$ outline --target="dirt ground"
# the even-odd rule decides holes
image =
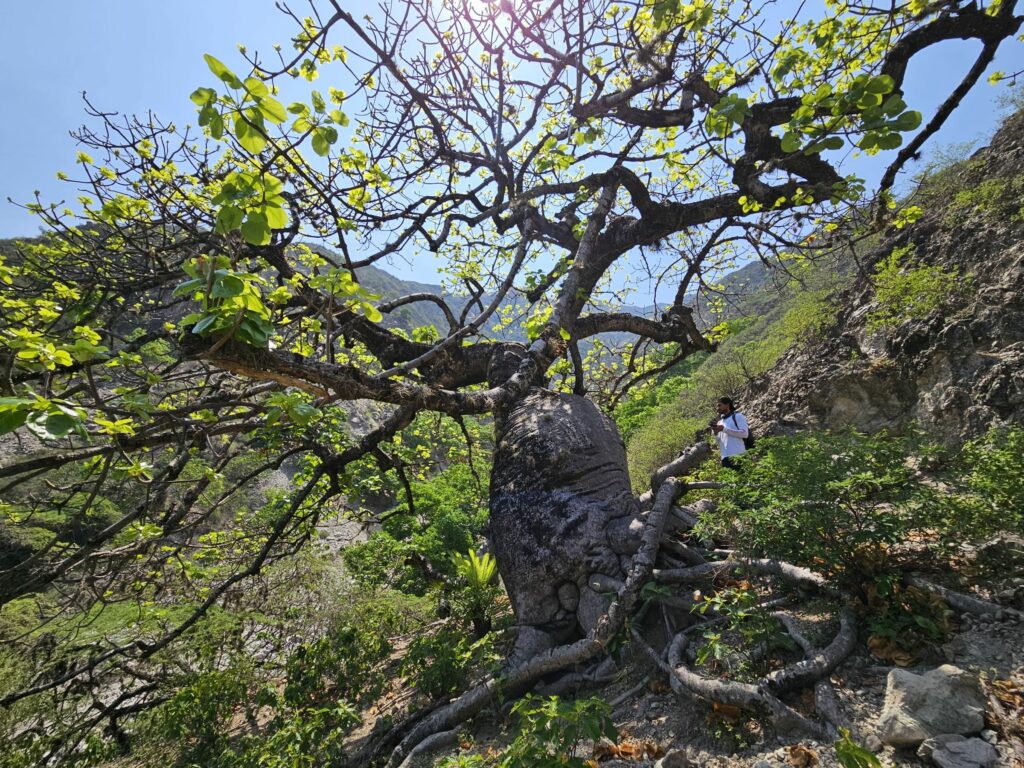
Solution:
[[[658,756],[685,749],[686,763],[669,760],[670,767],[685,766],[771,768],[789,766],[804,768],[839,766],[834,747],[775,732],[770,726],[751,719],[731,720],[715,712],[706,703],[691,697],[676,695],[651,666],[634,659],[611,685],[583,695],[598,695],[613,705],[613,718],[621,736],[613,749],[584,743],[577,754],[583,758],[598,755],[594,764],[603,768],[637,768],[654,765]],[[987,622],[963,616],[946,642],[908,670],[922,672],[947,662],[978,673],[985,681],[1012,680],[1016,690],[1024,690],[1024,624],[1015,618]],[[856,741],[875,752],[883,766],[929,765],[911,750],[898,750],[882,745],[875,734],[875,722],[882,708],[888,674],[893,667],[872,657],[864,643],[830,676],[844,715],[850,720]],[[478,727],[469,726],[461,740],[466,749],[426,756],[415,764],[430,767],[451,754],[500,750],[511,737],[494,725],[494,718],[481,717]],[[1003,735],[989,730],[981,736],[997,743],[1002,765],[1015,766],[1012,750]],[[805,712],[813,712],[813,696],[806,694],[788,698],[788,703]],[[623,752],[627,758],[610,756],[608,752]],[[1024,718],[1024,709],[1015,715]]]

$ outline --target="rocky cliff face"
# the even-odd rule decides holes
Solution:
[[[839,309],[835,322],[819,341],[792,350],[746,393],[746,410],[761,432],[778,434],[811,428],[901,431],[914,421],[945,444],[955,445],[998,423],[1024,423],[1024,112],[1008,119],[989,145],[966,162],[944,172],[934,184],[923,217],[891,238],[871,255],[864,271],[871,274],[873,265],[899,247],[914,245],[911,267],[929,265],[960,273],[964,288],[948,307],[921,319],[908,320],[882,332],[868,332],[868,319],[879,306],[872,280],[864,278],[834,300]]]

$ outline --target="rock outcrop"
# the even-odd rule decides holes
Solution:
[[[962,166],[947,170],[949,194],[926,204],[923,218],[894,234],[861,265],[866,273],[895,248],[913,245],[913,264],[956,270],[963,280],[963,290],[950,308],[882,332],[868,333],[867,319],[878,304],[869,279],[862,277],[833,303],[840,308],[835,321],[820,341],[793,350],[747,392],[745,410],[764,432],[782,434],[812,428],[900,431],[914,423],[949,446],[958,444],[997,423],[1024,423],[1024,218],[1016,190],[1024,187],[1024,112],[1009,118],[987,147]],[[976,205],[956,193],[985,186],[1003,192],[998,206],[981,194]]]

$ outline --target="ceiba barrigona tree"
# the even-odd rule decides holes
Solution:
[[[153,659],[265,566],[302,548],[328,500],[352,492],[351,467],[373,460],[382,472],[402,470],[393,439],[425,412],[496,417],[491,541],[522,630],[509,679],[525,685],[547,670],[602,653],[653,568],[665,520],[687,521],[669,508],[684,484],[671,479],[707,454],[696,447],[662,473],[644,498],[631,495],[618,434],[598,409],[635,381],[714,344],[695,323],[685,299],[724,254],[745,253],[768,259],[800,249],[812,226],[886,226],[896,176],[952,112],[1021,23],[1016,1],[882,3],[829,1],[812,13],[775,2],[648,0],[464,0],[388,2],[361,19],[341,3],[316,1],[297,26],[292,48],[267,58],[248,54],[245,74],[208,55],[211,82],[194,90],[198,129],[91,110],[74,179],[82,194],[77,212],[36,201],[47,234],[3,261],[0,429],[30,441],[8,451],[0,468],[3,494],[40,478],[54,478],[47,504],[83,521],[114,486],[137,484],[131,503],[75,541],[56,540],[0,573],[3,601],[53,587],[79,608],[125,592],[149,590],[195,547],[219,502],[285,462],[303,461],[293,489],[265,516],[237,522],[235,549],[182,615],[153,634],[100,640],[74,664],[42,669],[33,684],[4,698],[5,705]],[[903,86],[908,66],[923,50],[956,39],[980,47],[975,62],[936,112],[923,118]],[[361,267],[429,254],[438,259],[459,303],[418,293],[381,302],[360,285]],[[640,269],[669,290],[654,316],[640,316],[615,305],[622,274]],[[389,405],[377,426],[359,438],[348,437],[337,414],[353,399]],[[892,161],[873,195],[842,167],[851,154],[891,152]],[[435,305],[442,327],[399,332],[382,317],[416,301]],[[635,338],[614,376],[604,358],[584,360],[588,340],[612,332]],[[242,483],[213,491],[218,471],[257,446],[267,458]],[[99,708],[101,718],[116,718],[154,695],[141,677]],[[453,722],[494,692],[485,686],[410,737]],[[525,343],[492,331],[496,320],[521,329]],[[162,343],[159,364],[143,361],[139,350]],[[717,698],[765,696],[754,689]],[[618,597],[601,597],[595,579]],[[208,472],[186,470],[201,459]]]

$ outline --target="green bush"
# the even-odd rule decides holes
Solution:
[[[597,742],[602,737],[616,740],[618,734],[613,722],[609,705],[601,699],[594,698],[565,701],[557,697],[542,698],[531,694],[516,703],[512,711],[518,719],[515,737],[502,754],[497,764],[501,768],[584,768],[591,763],[577,755],[580,742],[585,739]],[[490,764],[487,759],[473,754],[445,759],[439,763],[439,768],[473,768]]]
[[[873,573],[878,563],[885,560],[886,548],[903,540],[910,531],[927,527],[932,521],[918,500],[909,463],[910,447],[906,441],[881,435],[869,436],[853,432],[839,433],[815,432],[788,438],[765,438],[759,442],[756,459],[746,461],[742,481],[728,487],[717,512],[701,521],[701,533],[734,536],[739,547],[750,554],[778,558],[806,566],[855,586]]]
[[[956,270],[947,270],[935,265],[910,266],[907,262],[915,254],[913,245],[896,249],[876,266],[874,277],[876,308],[867,317],[866,327],[869,332],[888,331],[910,320],[920,320],[934,312],[948,307],[959,292],[969,287],[969,282]]]
[[[417,689],[432,699],[450,696],[465,688],[475,672],[498,661],[500,657],[495,653],[491,634],[476,642],[458,627],[446,627],[434,633],[421,635],[412,640],[402,661],[400,669],[402,676]]]
[[[465,556],[457,553],[452,556],[457,575],[446,591],[455,616],[459,619],[472,625],[474,639],[480,639],[491,630],[496,603],[501,591],[497,581],[497,564],[493,556],[486,552],[481,558],[472,549]]]
[[[422,595],[442,576],[453,576],[455,572],[451,557],[452,552],[465,552],[475,546],[487,518],[486,489],[479,486],[476,478],[466,464],[455,464],[428,480],[411,483],[416,515],[410,514],[406,506],[401,505],[391,514],[381,530],[376,532],[365,542],[346,547],[341,555],[348,571],[359,583],[368,587],[389,586],[411,594]]]
[[[251,670],[232,668],[208,672],[195,677],[192,682],[180,689],[169,702],[160,707],[153,721],[155,734],[181,744],[185,753],[198,760],[212,760],[227,748],[229,743],[229,723],[238,707],[249,701],[251,692],[249,685]]]
[[[961,451],[944,457],[910,437],[819,432],[784,438],[765,438],[744,461],[744,475],[721,492],[719,509],[700,521],[697,533],[731,538],[737,550],[750,555],[783,559],[822,573],[859,598],[871,635],[872,650],[879,656],[900,661],[912,659],[922,648],[938,644],[949,632],[949,612],[941,599],[903,583],[904,570],[923,567],[953,546],[986,538],[999,531],[1024,532],[1024,427],[994,427],[986,435],[965,445]],[[723,637],[711,637],[706,648],[710,659],[729,653]],[[922,477],[914,467],[939,469],[941,483]],[[916,539],[916,549],[897,546]]]
[[[976,213],[991,221],[1006,219],[1019,221],[1024,220],[1024,207],[1021,203],[1021,198],[1024,193],[1024,175],[1007,178],[1003,177],[986,178],[957,190],[943,220],[946,226],[953,227],[962,224],[967,214]]]
[[[1024,426],[1000,427],[992,427],[984,436],[966,443],[960,454],[948,467],[944,477],[952,492],[936,495],[935,502],[938,515],[943,523],[947,537],[953,541],[977,540],[1001,531],[1012,531],[1024,536]]]

